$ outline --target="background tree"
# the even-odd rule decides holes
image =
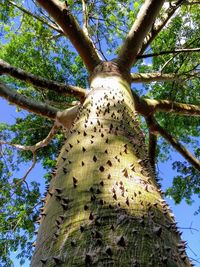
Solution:
[[[137,111],[145,120],[141,118],[147,144],[149,144],[149,154],[153,169],[157,159],[164,161],[171,156],[169,144],[184,156],[188,163],[184,162],[175,162],[174,166],[180,174],[174,180],[172,187],[168,189],[166,193],[172,196],[178,204],[184,197],[189,203],[193,193],[199,194],[199,173],[200,165],[197,158],[199,154],[198,143],[198,125],[200,112],[198,83],[199,71],[198,52],[200,51],[198,34],[199,22],[198,1],[144,1],[94,1],[39,1],[33,2],[9,1],[1,2],[2,11],[1,16],[2,24],[1,28],[2,42],[0,54],[1,59],[0,64],[1,81],[0,86],[0,95],[17,106],[34,114],[27,114],[26,117],[16,119],[15,125],[1,124],[1,135],[2,155],[0,168],[2,193],[1,200],[1,233],[2,263],[10,267],[9,253],[8,249],[15,249],[21,245],[22,258],[30,255],[31,245],[25,238],[32,239],[36,221],[40,198],[39,184],[35,182],[28,184],[26,177],[34,166],[36,161],[40,161],[47,171],[45,178],[47,183],[51,178],[50,170],[56,165],[55,160],[65,138],[65,130],[58,127],[62,125],[68,129],[75,118],[78,110],[87,96],[87,92],[83,88],[88,88],[88,77],[101,62],[117,58],[117,64],[132,84],[132,92]],[[13,178],[12,173],[18,169],[19,163],[26,162],[32,160],[32,165],[22,179]],[[187,144],[194,151],[195,157],[186,149]],[[143,86],[136,86],[135,83],[143,83]],[[134,72],[128,77],[130,69]]]

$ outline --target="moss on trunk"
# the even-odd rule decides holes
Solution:
[[[172,214],[167,204],[163,200],[147,155],[143,134],[139,127],[132,97],[128,83],[118,76],[108,77],[98,76],[91,82],[91,89],[83,105],[80,109],[74,125],[68,134],[66,143],[63,147],[58,160],[56,173],[51,182],[45,202],[38,235],[36,249],[32,261],[31,267],[46,266],[121,266],[125,267],[132,266],[146,267],[151,266],[160,266],[180,267],[191,266],[185,253],[185,243],[181,240]]]

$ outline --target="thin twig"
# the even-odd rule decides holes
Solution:
[[[25,174],[17,183],[17,184],[20,183],[24,182],[29,174],[35,166],[36,164],[36,152],[33,152],[33,155],[32,164],[28,170]]]
[[[200,52],[200,48],[190,48],[186,49],[178,49],[165,51],[161,51],[156,53],[152,53],[140,55],[137,56],[138,59],[143,58],[155,57],[163,55],[173,54],[186,53]]]
[[[39,149],[43,147],[48,145],[55,135],[55,134],[57,131],[59,127],[57,124],[58,123],[54,123],[54,124],[46,138],[32,146],[25,146],[17,144],[14,144],[10,142],[0,140],[0,145],[9,145],[21,150],[26,151],[32,151],[30,152],[34,153]]]
[[[11,143],[11,142],[4,141],[0,140],[0,145],[9,145],[21,150],[26,151],[31,151],[33,155],[32,164],[28,170],[22,178],[17,181],[17,182],[12,184],[14,187],[14,185],[18,185],[25,181],[27,177],[32,170],[35,166],[37,161],[36,160],[36,151],[41,148],[48,145],[55,135],[57,130],[58,130],[59,126],[58,127],[57,123],[54,123],[54,124],[46,138],[32,146],[25,146]],[[29,191],[29,188],[28,189]]]
[[[64,34],[62,30],[59,26],[55,26],[51,23],[50,23],[39,16],[34,14],[28,10],[12,1],[7,0],[9,4],[15,7],[20,10],[24,13],[30,16],[31,16],[41,22],[48,26],[54,30],[58,32],[63,35],[64,35]]]

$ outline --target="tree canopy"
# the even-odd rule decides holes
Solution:
[[[198,159],[200,155],[199,142],[200,91],[199,86],[200,71],[199,66],[200,39],[199,32],[200,24],[199,1],[195,0],[157,1],[119,1],[113,0],[107,1],[87,0],[77,1],[73,0],[63,1],[59,0],[40,1],[2,0],[0,4],[1,8],[0,95],[14,105],[19,112],[19,116],[13,125],[0,123],[0,143],[1,147],[0,170],[0,251],[2,251],[2,265],[11,266],[10,251],[20,249],[21,262],[31,255],[32,247],[30,240],[34,237],[35,223],[38,216],[41,197],[40,183],[36,180],[29,183],[27,176],[34,166],[36,162],[40,162],[46,171],[44,180],[47,185],[50,180],[52,170],[55,166],[56,158],[65,138],[65,132],[54,123],[58,120],[57,113],[62,111],[71,109],[70,114],[82,103],[89,87],[88,77],[101,60],[108,61],[117,58],[119,65],[123,68],[131,69],[131,79],[133,94],[144,132],[146,141],[153,166],[159,161],[167,161],[171,157],[170,153],[174,147],[186,159],[183,161],[174,161],[173,167],[178,173],[171,186],[165,193],[173,198],[176,203],[180,203],[184,199],[191,204],[193,193],[200,197],[200,181],[199,177],[200,163]],[[22,163],[31,164],[24,177],[19,177],[18,172]],[[20,110],[28,110],[22,117]],[[158,177],[163,178],[161,174],[157,173]]]

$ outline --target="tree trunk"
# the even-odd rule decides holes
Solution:
[[[122,77],[114,75],[110,76],[104,73],[93,78],[91,82],[91,89],[70,132],[58,158],[56,173],[52,179],[41,215],[41,223],[36,243],[36,247],[31,266],[35,267],[44,266],[121,266],[125,267],[134,266],[144,267],[151,266],[157,267],[166,266],[174,267],[191,266],[185,253],[185,244],[180,238],[173,216],[166,203],[162,198],[160,190],[156,184],[155,177],[148,159],[143,134],[139,127],[129,84]]]

